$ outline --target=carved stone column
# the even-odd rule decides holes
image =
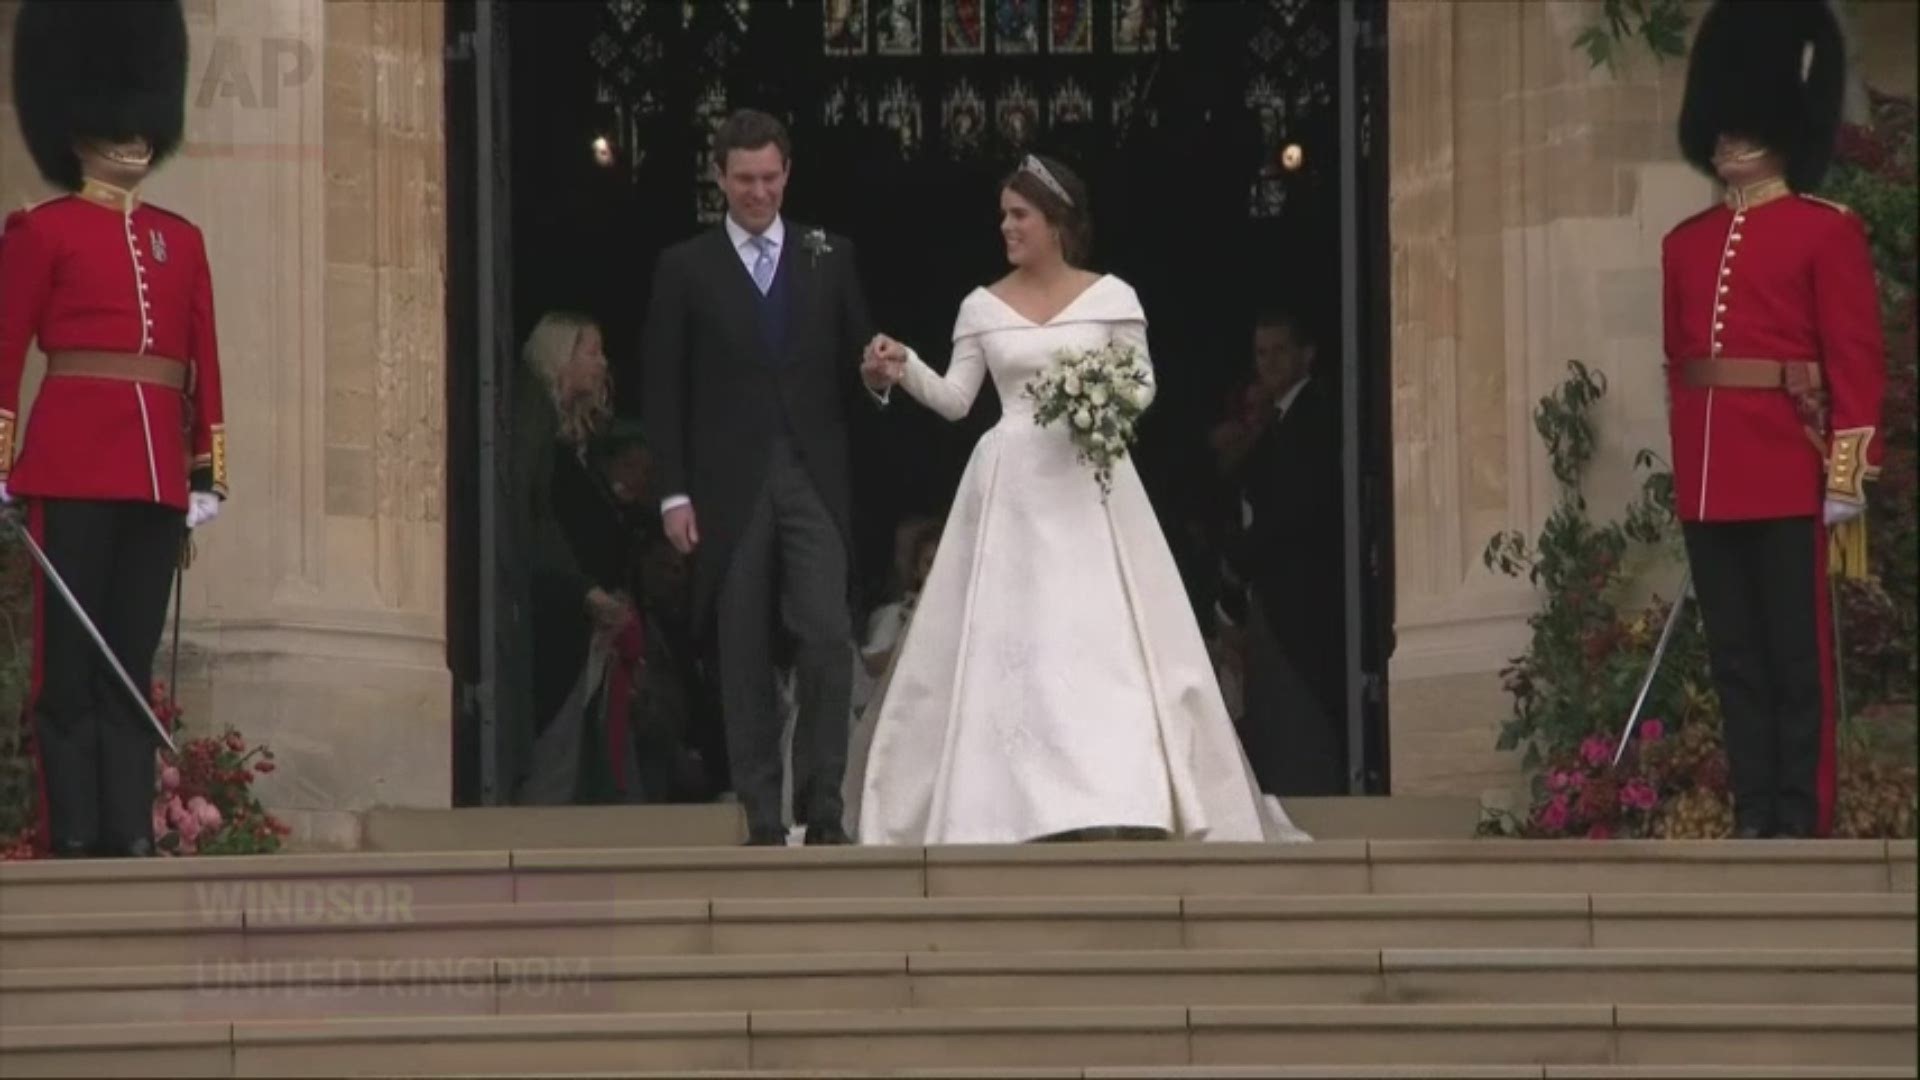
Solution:
[[[1668,227],[1709,204],[1712,188],[1678,161],[1673,132],[1685,68],[1636,55],[1617,76],[1591,69],[1572,43],[1599,5],[1571,0],[1396,5],[1390,7],[1394,402],[1399,641],[1391,675],[1395,791],[1499,795],[1519,780],[1517,760],[1493,751],[1497,728],[1511,708],[1496,672],[1525,646],[1525,618],[1537,604],[1531,588],[1485,571],[1479,557],[1489,537],[1503,529],[1535,530],[1556,494],[1530,414],[1577,358],[1606,375],[1612,387],[1599,416],[1602,446],[1589,489],[1595,514],[1611,515],[1632,491],[1631,458],[1643,446],[1665,452],[1658,242]]]

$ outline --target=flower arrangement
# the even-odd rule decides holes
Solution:
[[[155,798],[152,815],[156,849],[167,855],[266,854],[277,852],[290,828],[266,810],[251,788],[256,777],[272,773],[277,768],[272,751],[264,746],[250,746],[239,732],[229,727],[219,736],[202,736],[182,741],[176,739],[178,754],[157,750]],[[179,730],[180,710],[167,701],[164,684],[156,684],[152,693],[155,712],[176,734]]]
[[[228,727],[221,735],[181,739],[181,710],[168,700],[165,684],[155,683],[149,699],[156,716],[174,732],[179,753],[156,750],[156,789],[151,813],[155,847],[163,856],[267,854],[279,851],[290,827],[266,810],[251,787],[259,776],[270,774],[277,768],[272,751],[264,746],[249,746],[240,733]],[[40,849],[31,803],[18,812],[25,824],[14,829],[0,849],[0,860],[32,859]]]
[[[1136,438],[1136,423],[1153,399],[1154,388],[1151,368],[1139,351],[1125,344],[1113,343],[1080,352],[1060,351],[1054,366],[1029,382],[1023,393],[1036,403],[1035,421],[1043,427],[1066,421],[1080,462],[1091,466],[1105,502],[1110,493],[1113,466],[1125,457]]]
[[[1481,825],[1482,834],[1542,838],[1717,838],[1731,834],[1733,819],[1719,708],[1712,686],[1699,610],[1691,604],[1678,620],[1635,737],[1617,767],[1612,758],[1672,605],[1657,598],[1643,607],[1626,601],[1640,564],[1664,552],[1675,555],[1671,478],[1650,453],[1639,455],[1644,483],[1620,522],[1595,522],[1580,489],[1597,440],[1590,413],[1607,389],[1603,377],[1575,363],[1565,384],[1542,401],[1534,416],[1562,495],[1536,539],[1505,533],[1489,542],[1484,558],[1490,570],[1527,579],[1542,592],[1542,605],[1529,619],[1530,645],[1503,673],[1513,712],[1501,725],[1499,748],[1520,751],[1530,776],[1529,806],[1520,813],[1491,812]],[[1840,581],[1846,668],[1858,691],[1840,731],[1835,836],[1863,838],[1913,837],[1920,780],[1915,763],[1915,711],[1911,694],[1910,622],[1895,595],[1911,597],[1914,584],[1895,569],[1888,580]]]

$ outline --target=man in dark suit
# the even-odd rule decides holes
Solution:
[[[723,225],[664,251],[656,269],[644,343],[644,419],[652,437],[665,533],[677,550],[694,555],[695,624],[713,633],[733,783],[746,812],[752,845],[783,845],[781,719],[775,681],[776,644],[785,644],[799,676],[800,734],[808,740],[796,786],[805,796],[808,844],[848,844],[841,801],[851,690],[849,406],[861,395],[860,357],[874,334],[847,239],[783,220],[780,209],[791,165],[789,135],[777,118],[742,110],[722,124],[712,142],[716,175],[729,207]]]
[[[1340,411],[1335,381],[1314,375],[1315,347],[1298,318],[1281,310],[1261,314],[1256,326],[1253,380],[1231,416],[1214,430],[1213,445],[1230,490],[1229,567],[1242,586],[1224,607],[1245,633],[1246,707],[1242,736],[1263,789],[1277,795],[1325,795],[1345,792],[1342,542],[1342,488],[1340,476]]]

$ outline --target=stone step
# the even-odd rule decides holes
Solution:
[[[146,911],[200,915],[232,908],[311,905],[355,909],[473,903],[733,898],[1402,894],[1810,892],[1913,893],[1913,841],[1645,842],[1319,841],[1301,845],[1181,844],[1026,845],[937,848],[643,849],[341,854],[0,864],[0,915]]]
[[[1916,954],[1908,951],[1522,950],[1478,949],[1297,952],[1172,950],[1078,953],[871,953],[725,956],[226,961],[172,966],[0,971],[0,1026],[179,1021],[671,1012],[781,1009],[805,1001],[809,1007],[839,1009],[1537,1003],[1582,1004],[1643,1003],[1914,1005]]]
[[[430,852],[520,850],[722,847],[739,844],[747,835],[743,810],[735,803],[670,805],[527,807],[472,807],[449,809],[374,808],[360,814],[359,850],[374,852]],[[1451,796],[1342,796],[1289,798],[1285,805],[1291,819],[1318,840],[1423,839],[1465,840],[1473,837],[1481,813],[1478,798]]]
[[[0,1028],[0,1075],[127,1075],[132,1069],[203,1075],[302,1075],[631,1071],[907,1069],[1145,1068],[1158,1075],[1180,1066],[1289,1065],[1621,1065],[1668,1069],[1682,1065],[1915,1066],[1916,1009],[1911,1006],[1476,1005],[1472,1006],[1336,1006],[751,1012],[469,1017]]]
[[[0,971],[98,966],[103,946],[120,966],[302,959],[439,959],[864,952],[970,952],[1183,949],[1323,950],[1332,949],[1534,948],[1909,949],[1916,938],[1916,897],[1888,893],[1823,895],[1297,896],[650,901],[394,906],[368,910],[363,920],[350,909],[0,916]]]
[[[699,1080],[1914,1080],[1920,1073],[1909,1067],[1852,1065],[1783,1066],[1459,1065],[1298,1065],[1294,1066],[1185,1066],[993,1069],[907,1069],[878,1071],[764,1070],[722,1070],[698,1073]],[[532,1074],[536,1077],[563,1075],[569,1077],[621,1076],[636,1080],[685,1080],[685,1073],[613,1073]]]
[[[725,847],[740,844],[746,837],[745,813],[737,803],[633,806],[469,807],[450,809],[374,808],[361,813],[361,851],[432,853],[464,851],[537,850],[579,848],[660,848]]]

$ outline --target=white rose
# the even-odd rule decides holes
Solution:
[[[1131,400],[1136,407],[1144,409],[1149,405],[1151,398],[1151,387],[1140,385],[1133,388],[1130,393]]]
[[[1092,419],[1089,413],[1084,409],[1079,409],[1073,415],[1073,422],[1076,427],[1081,430],[1086,430],[1090,428],[1092,424]]]
[[[1081,382],[1076,376],[1070,375],[1064,380],[1063,385],[1066,393],[1070,396],[1081,396],[1083,388]]]
[[[1105,406],[1109,399],[1108,391],[1103,387],[1096,386],[1092,390],[1089,397],[1093,405],[1097,407]]]

